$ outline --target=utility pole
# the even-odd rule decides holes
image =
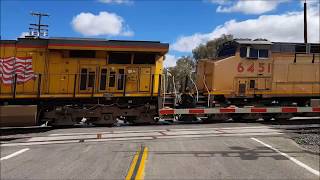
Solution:
[[[308,36],[307,29],[307,5],[306,0],[305,0],[304,5],[304,43],[307,44],[308,43],[307,36]]]
[[[41,24],[42,17],[48,17],[49,15],[45,13],[33,12],[29,13],[33,16],[39,17],[38,18],[38,23],[36,24],[30,24],[29,31],[30,35],[32,36],[36,36],[37,38],[46,37],[48,34],[48,25],[46,24]]]

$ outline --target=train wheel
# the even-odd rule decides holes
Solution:
[[[280,121],[285,121],[291,119],[293,116],[293,114],[279,114],[275,115],[275,120]]]
[[[201,120],[205,123],[211,123],[220,122],[227,121],[230,117],[226,114],[211,114],[213,115],[209,115],[207,119],[205,119]]]
[[[263,117],[263,120],[267,122],[269,122],[274,118],[272,117]]]
[[[274,116],[271,114],[264,114],[262,117],[264,121],[268,122],[272,120],[273,118],[274,120]]]
[[[107,114],[101,114],[100,118],[95,118],[92,122],[93,125],[102,126],[113,126],[117,123],[117,119],[112,115],[114,114],[109,113]]]
[[[232,115],[231,117],[234,122],[243,122],[244,120],[241,115]]]
[[[59,127],[70,127],[75,125],[76,123],[73,121],[71,116],[70,115],[66,115],[64,116],[58,116],[51,121],[52,126]]]
[[[181,115],[178,120],[178,121],[189,122],[197,121],[197,120],[196,116],[192,115]]]
[[[131,121],[135,124],[152,124],[158,122],[155,119],[155,115],[152,114],[154,113],[142,113],[138,116],[136,117]]]

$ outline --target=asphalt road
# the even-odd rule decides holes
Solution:
[[[45,132],[17,135],[18,139],[7,141],[2,141],[1,148],[1,179],[132,179],[136,178],[153,179],[315,179],[319,180],[319,154],[310,152],[303,149],[288,137],[289,130],[299,126],[273,126],[256,123],[249,123],[235,124],[225,123],[219,124],[183,125],[171,126],[143,126],[112,128],[79,128],[50,130]],[[313,124],[314,127],[320,127],[319,124]]]

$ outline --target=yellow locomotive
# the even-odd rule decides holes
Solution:
[[[261,118],[265,120],[276,119],[288,119],[294,116],[318,116],[320,111],[320,44],[312,43],[291,43],[273,42],[263,39],[250,40],[248,39],[237,39],[225,43],[219,48],[217,57],[212,59],[202,59],[197,62],[196,73],[196,82],[192,83],[193,91],[193,96],[186,88],[186,93],[178,97],[166,97],[163,102],[163,107],[160,111],[160,115],[166,118],[176,118],[182,121],[193,121],[197,119],[196,117],[204,117],[203,121],[210,122],[216,120],[224,120],[232,118],[234,120],[246,119],[255,120]],[[186,78],[186,84],[190,84],[187,76]]]
[[[209,96],[211,102],[210,106],[221,105],[242,105],[263,106],[270,105],[279,106],[294,105],[305,106],[309,104],[311,99],[320,99],[320,44],[290,43],[271,42],[261,39],[254,40],[240,39],[225,43],[220,49],[216,59],[205,59],[198,62],[197,67],[196,80],[198,89]]]
[[[161,80],[162,65],[169,46],[169,44],[151,41],[119,41],[96,39],[62,38],[39,39],[33,38],[20,38],[16,40],[0,40],[0,51],[0,118],[7,121],[0,121],[2,125],[14,125],[18,123],[12,120],[23,114],[29,114],[32,123],[35,118],[44,120],[55,125],[69,125],[81,122],[85,116],[87,121],[95,124],[108,125],[113,124],[117,118],[138,123],[153,122],[153,117],[157,114],[158,98]],[[19,105],[37,105],[38,108],[27,106],[16,106]],[[31,115],[37,113],[37,118]],[[15,106],[2,106],[4,105],[17,105]],[[38,112],[28,112],[29,110]]]

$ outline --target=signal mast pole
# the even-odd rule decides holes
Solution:
[[[305,0],[304,5],[304,43],[307,44],[308,43],[307,36],[307,5],[306,1],[308,0]]]
[[[30,29],[30,35],[34,35],[38,38],[39,38],[47,36],[48,30],[48,25],[46,24],[41,24],[42,17],[48,17],[49,15],[45,13],[33,12],[31,12],[32,17],[33,16],[37,16],[38,18],[38,23],[36,24],[30,24],[29,31]]]

